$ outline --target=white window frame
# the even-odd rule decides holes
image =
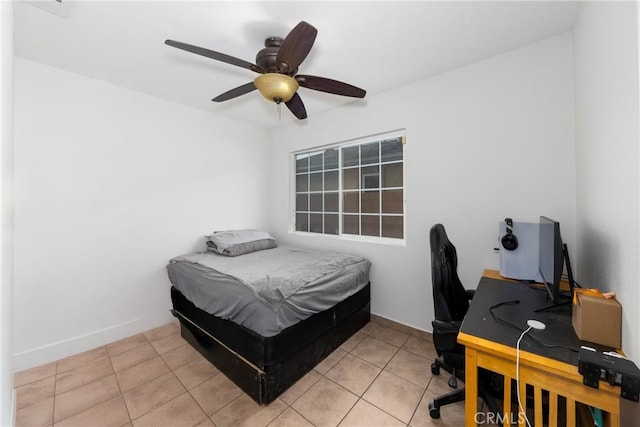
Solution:
[[[289,233],[312,238],[325,238],[406,246],[407,230],[407,217],[406,196],[407,192],[406,171],[407,162],[406,151],[406,129],[396,130],[330,144],[302,149],[290,153],[290,187],[289,196],[290,204]],[[402,187],[395,187],[385,188],[386,190],[403,189],[402,198],[403,214],[382,214],[382,181],[378,189],[380,193],[379,201],[380,208],[377,214],[381,219],[379,223],[380,231],[380,236],[343,234],[343,195],[344,191],[343,184],[343,170],[348,168],[342,168],[342,148],[362,145],[373,142],[379,142],[398,137],[402,139],[403,149],[402,163],[403,167]],[[296,178],[297,174],[296,163],[296,155],[307,154],[311,155],[315,152],[321,152],[333,148],[338,149],[338,235],[306,231],[299,231],[295,230],[296,218]],[[382,237],[382,216],[403,216],[403,238]],[[378,163],[374,164],[380,166],[379,179],[382,180],[382,165],[400,161],[382,162],[381,156]],[[358,168],[367,167],[367,165],[361,165],[359,160]],[[360,208],[357,216],[364,215]],[[359,191],[366,190],[360,187]]]

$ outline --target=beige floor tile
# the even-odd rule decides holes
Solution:
[[[133,420],[133,427],[151,426],[155,427],[160,426],[194,426],[204,421],[208,421],[208,418],[189,393],[184,393],[178,397],[153,410],[139,418]]]
[[[343,358],[346,356],[347,352],[339,348],[331,353],[317,365],[314,369],[321,374],[325,374]]]
[[[196,426],[194,427],[216,427],[213,423],[209,418],[207,418],[204,420]]]
[[[224,375],[218,375],[193,388],[190,392],[193,397],[206,413],[209,417],[213,414],[231,402],[244,392],[239,388]]]
[[[419,403],[425,389],[409,381],[399,377],[384,370],[366,392],[363,397],[365,400],[404,422],[408,423],[412,417],[415,410]]]
[[[177,348],[162,354],[161,356],[170,369],[174,370],[174,369],[192,362],[200,358],[205,358],[189,344],[186,344]]]
[[[156,356],[156,357],[146,360],[138,364],[122,370],[116,373],[116,377],[122,393],[126,392],[140,386],[145,383],[157,378],[169,372],[169,369],[160,356]]]
[[[370,337],[366,337],[363,341],[354,348],[351,353],[379,367],[384,368],[397,352],[399,348],[383,341]]]
[[[164,404],[172,400],[182,394],[186,391],[174,374],[170,372],[123,394],[124,399],[131,418],[135,419],[145,414],[151,410]]]
[[[156,351],[160,354],[162,354],[179,347],[188,344],[181,336],[176,334],[173,334],[168,336],[152,342],[152,345]]]
[[[401,347],[405,343],[409,337],[409,335],[399,331],[386,326],[380,326],[370,333],[371,336],[393,345],[397,347]]]
[[[95,361],[99,359],[108,357],[107,351],[105,347],[100,347],[81,353],[62,359],[57,362],[57,375],[65,371],[73,369]]]
[[[457,403],[441,407],[440,419],[432,419],[429,414],[428,406],[436,396],[435,394],[426,391],[410,423],[410,427],[429,427],[433,426],[452,427],[464,426],[464,402]]]
[[[107,351],[110,357],[113,357],[125,352],[129,351],[144,344],[148,343],[146,337],[142,334],[138,334],[112,343],[106,346]]]
[[[432,341],[422,338],[410,336],[403,346],[402,349],[413,353],[426,358],[432,361],[437,357],[437,353],[434,345]]]
[[[212,420],[217,427],[227,427],[244,426],[251,427],[266,426],[281,414],[288,406],[282,400],[277,399],[268,405],[259,405],[248,395],[243,393],[228,405],[211,416]]]
[[[273,422],[269,424],[269,427],[315,427],[311,423],[290,407],[288,407],[283,413],[276,418]]]
[[[300,414],[316,426],[336,426],[357,401],[358,397],[354,394],[325,378],[322,378],[299,398],[292,406]]]
[[[55,424],[55,427],[84,427],[88,426],[95,427],[119,427],[129,423],[129,416],[121,395],[114,398],[90,408],[80,413],[65,419],[60,422]]]
[[[404,413],[411,417],[411,426],[461,426],[464,421],[464,405],[460,403],[443,407],[441,421],[429,418],[428,404],[436,396],[453,390],[446,385],[450,374],[443,371],[440,376],[431,376],[430,364],[436,353],[431,339],[420,334],[406,333],[389,322],[374,319],[304,377],[292,386],[269,406],[259,406],[179,336],[179,324],[175,322],[68,358],[17,373],[15,379],[17,404],[16,427],[51,426],[56,419],[56,425],[100,426],[105,425],[123,426],[155,425],[215,427],[208,415],[216,419],[218,425],[249,425],[290,426],[335,425],[341,421],[343,426],[350,425],[382,426],[396,422],[407,423]],[[115,376],[109,366],[117,368]]]
[[[348,354],[325,375],[327,377],[358,396],[362,395],[375,379],[382,369],[351,354]]]
[[[145,337],[151,342],[153,342],[171,335],[179,334],[179,325],[177,321],[165,325],[145,332],[144,333]]]
[[[15,427],[45,427],[53,424],[54,397],[50,397],[33,405],[22,408],[16,411]]]
[[[158,356],[157,352],[153,348],[148,342],[143,344],[132,349],[111,357],[111,361],[115,372],[119,372],[125,369],[136,365],[144,361]]]
[[[425,358],[401,349],[389,363],[385,369],[424,388],[428,385],[432,375],[430,369],[431,361]]]
[[[80,413],[98,404],[114,398],[120,394],[115,377],[113,375],[79,387],[62,394],[56,395],[54,413],[54,422],[60,421],[72,416]]]
[[[52,362],[44,365],[39,366],[29,369],[18,372],[14,375],[14,387],[16,388],[37,381],[56,375],[56,362]]]
[[[55,377],[49,377],[41,380],[29,383],[16,389],[16,409],[20,409],[34,405],[50,398],[54,397],[55,383]]]
[[[66,371],[56,375],[56,380],[55,393],[58,394],[64,393],[83,385],[88,384],[97,380],[113,375],[113,371],[111,363],[108,358],[102,358],[77,368]]]
[[[289,405],[293,404],[293,403],[322,377],[319,373],[314,370],[312,370],[295,383],[279,397]]]
[[[180,366],[174,370],[174,373],[182,383],[188,390],[219,374],[220,372],[217,368],[206,359],[201,357],[194,361],[185,365]]]
[[[432,393],[436,395],[440,395],[444,394],[449,393],[456,390],[448,385],[448,381],[451,375],[451,374],[443,370],[442,369],[440,375],[430,375],[431,379],[428,385],[427,389]],[[458,389],[464,386],[464,382],[458,380]]]
[[[361,328],[359,331],[360,332],[366,335],[370,335],[376,329],[381,326],[380,324],[375,322],[376,321],[372,319],[372,321],[371,321]]]
[[[348,352],[354,349],[367,335],[361,332],[357,332],[348,339],[339,347],[343,350]]]
[[[367,402],[363,400],[359,400],[351,411],[347,415],[339,425],[342,427],[368,427],[372,426],[381,427],[404,427],[406,424]]]

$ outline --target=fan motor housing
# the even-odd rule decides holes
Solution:
[[[256,64],[263,69],[268,72],[278,72],[278,68],[276,64],[276,60],[279,49],[283,41],[283,39],[279,37],[270,37],[265,40],[265,47],[257,53],[256,58]]]

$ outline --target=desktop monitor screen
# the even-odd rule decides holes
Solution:
[[[559,222],[553,220],[549,218],[541,216],[540,219],[539,244],[539,272],[548,289],[551,298],[554,304],[558,304],[560,295],[560,284],[564,262],[564,254]]]

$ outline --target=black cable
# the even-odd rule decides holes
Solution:
[[[501,306],[506,305],[513,305],[521,303],[519,300],[511,300],[509,301],[505,301],[494,305],[489,308],[489,311],[492,317],[496,322],[501,324],[515,329],[522,333],[524,329],[508,321],[503,319],[496,316],[493,310]],[[546,344],[530,334],[526,337],[530,338],[540,345],[546,348],[559,348],[566,349],[577,353],[580,351],[577,349],[569,346],[549,344]]]

